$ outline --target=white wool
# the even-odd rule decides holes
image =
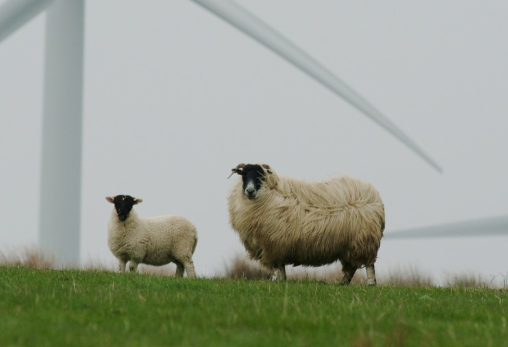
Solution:
[[[357,268],[364,266],[368,267],[369,284],[375,284],[374,265],[385,225],[384,206],[378,192],[369,183],[346,176],[336,177],[326,181],[312,182],[277,175],[273,170],[264,168],[265,180],[254,199],[250,200],[245,197],[241,179],[234,185],[228,200],[231,225],[238,234],[250,256],[268,268],[281,269],[287,264],[310,266],[319,266],[340,260],[343,266],[343,271],[348,277],[345,284],[350,280]]]

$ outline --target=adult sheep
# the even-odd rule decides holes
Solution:
[[[240,164],[231,171],[243,177],[233,187],[228,200],[231,227],[239,234],[241,241],[252,259],[258,260],[263,266],[275,270],[272,279],[286,279],[285,265],[319,266],[332,263],[338,260],[342,263],[343,278],[341,284],[345,285],[349,284],[357,269],[365,265],[369,285],[376,285],[374,265],[385,225],[384,205],[379,194],[371,184],[346,176],[342,176],[319,182],[309,182],[288,177],[278,176],[268,165]]]
[[[119,270],[124,273],[128,260],[130,271],[136,271],[139,263],[154,265],[164,265],[172,262],[177,265],[176,276],[182,278],[185,270],[188,277],[196,277],[192,257],[197,244],[197,231],[194,225],[183,217],[175,215],[168,215],[145,218],[140,218],[132,207],[144,200],[127,195],[107,196],[106,200],[115,205],[111,217],[108,228],[108,246],[119,262]]]

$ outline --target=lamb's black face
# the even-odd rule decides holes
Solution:
[[[251,200],[255,198],[262,184],[266,179],[265,172],[261,166],[256,164],[247,164],[236,172],[241,175],[243,180],[243,187],[244,193],[247,198]]]
[[[112,202],[115,206],[116,212],[117,210],[118,217],[120,221],[125,221],[127,218],[134,205],[138,203],[138,199],[136,199],[128,195],[116,195],[112,200],[112,201],[108,199],[108,201]]]

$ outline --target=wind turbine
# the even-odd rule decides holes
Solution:
[[[83,64],[84,18],[85,4],[84,0],[7,0],[0,8],[0,42],[47,8],[43,127],[39,242],[42,250],[57,255],[59,263],[67,265],[79,264],[81,165]],[[191,0],[218,16],[285,59],[344,99],[403,143],[440,173],[441,167],[413,141],[386,117],[362,97],[310,56],[252,14],[230,0]]]
[[[453,237],[476,236],[487,236],[508,235],[508,216],[497,216],[494,217],[457,222],[418,228],[397,231],[383,234],[385,238],[390,240],[395,239],[431,238],[440,237]]]
[[[45,58],[42,139],[42,160],[41,175],[39,245],[43,252],[55,255],[60,264],[70,266],[79,264],[80,228],[82,133],[83,46],[84,38],[84,0],[8,0],[0,9],[0,42],[42,11],[47,8],[46,27]]]

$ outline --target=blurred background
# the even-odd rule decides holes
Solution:
[[[81,247],[81,263],[117,264],[107,245],[107,224],[113,207],[103,198],[107,195],[128,194],[144,199],[136,208],[140,216],[181,213],[198,227],[199,241],[194,260],[198,276],[218,276],[235,257],[246,253],[228,222],[227,197],[236,177],[227,180],[230,170],[240,162],[261,162],[270,164],[278,174],[318,181],[337,174],[346,174],[371,182],[380,192],[386,206],[386,234],[400,230],[508,215],[508,97],[507,2],[441,1],[373,3],[365,1],[241,0],[240,4],[296,44],[376,106],[443,167],[443,173],[439,173],[363,114],[260,44],[191,1],[144,0],[86,0],[85,33]],[[5,252],[38,244],[45,20],[44,12],[0,44],[0,213],[0,250]],[[379,278],[396,269],[416,268],[439,281],[454,274],[475,274],[489,281],[506,281],[508,275],[507,236],[480,236],[471,237],[394,240],[383,239],[376,266]]]

